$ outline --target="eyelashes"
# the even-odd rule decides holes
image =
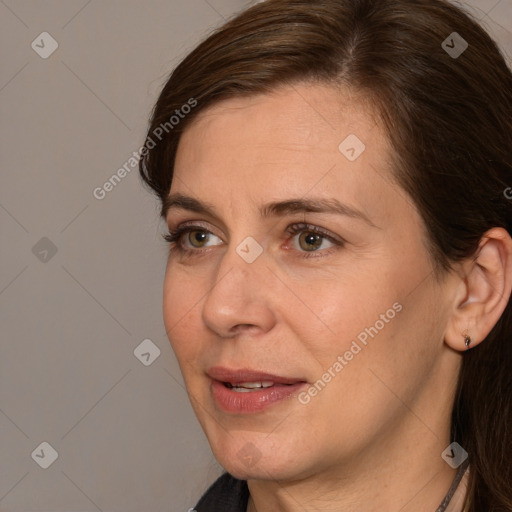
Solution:
[[[317,258],[326,256],[337,250],[345,245],[345,241],[337,238],[325,231],[319,227],[304,223],[297,223],[289,226],[286,231],[292,239],[299,234],[307,234],[308,236],[299,239],[299,248],[294,248],[299,257],[308,258]],[[203,238],[200,242],[196,237],[195,241],[199,243],[209,241],[210,236],[216,236],[209,230],[201,226],[195,225],[183,225],[162,235],[165,241],[169,244],[171,252],[175,252],[180,255],[191,256],[197,256],[203,254],[211,249],[211,246],[201,247],[185,246],[182,239],[186,238],[190,244],[190,237],[184,237],[193,233],[203,234]],[[332,246],[326,249],[322,249],[310,244],[325,241],[331,242]],[[300,241],[305,241],[307,246],[313,249],[312,251],[306,250],[301,250]]]

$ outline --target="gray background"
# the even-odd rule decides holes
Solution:
[[[156,200],[141,186],[136,165],[101,201],[92,195],[141,147],[150,110],[169,72],[194,45],[231,14],[253,3],[239,0],[0,0],[0,32],[2,63],[0,71],[1,166],[0,209],[0,511],[151,511],[186,512],[220,472],[189,404],[177,364],[164,331],[161,301],[167,247],[157,234],[162,231]],[[464,3],[502,45],[512,64],[512,0],[472,0]],[[46,31],[59,43],[56,52],[43,59],[31,46],[34,40],[40,52],[49,50],[50,42],[37,36]],[[138,359],[133,352],[144,339],[151,339],[149,354]],[[48,442],[59,456],[46,470],[39,465],[51,461],[51,451],[40,443]]]

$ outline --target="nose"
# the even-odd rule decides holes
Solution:
[[[266,263],[265,252],[259,255],[257,259],[249,263],[236,251],[236,247],[230,247],[224,254],[221,261],[218,265],[214,283],[208,292],[203,303],[202,318],[206,326],[220,337],[231,338],[243,332],[250,332],[254,334],[270,331],[275,323],[275,318],[272,294],[276,289],[276,278],[268,268]]]

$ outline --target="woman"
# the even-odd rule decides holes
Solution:
[[[191,52],[173,72],[156,103],[141,160],[140,174],[161,200],[171,243],[164,286],[164,321],[193,407],[217,460],[227,470],[196,504],[196,511],[512,511],[511,355],[512,205],[506,192],[512,181],[512,74],[491,38],[463,12],[442,0],[271,0],[258,4],[230,20]]]

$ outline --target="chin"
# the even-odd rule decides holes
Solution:
[[[252,479],[259,480],[291,480],[299,478],[308,472],[303,469],[305,461],[297,461],[297,453],[293,446],[288,447],[283,444],[278,447],[272,445],[267,441],[266,445],[258,442],[258,438],[251,442],[250,436],[245,435],[243,440],[231,438],[224,444],[212,448],[215,457],[221,466],[229,473],[237,479],[246,480]],[[262,449],[257,447],[262,444]]]
[[[251,467],[246,467],[245,463],[241,463],[238,461],[230,460],[220,462],[223,468],[233,476],[238,479],[243,480],[282,481],[295,479],[297,469],[292,470],[291,467],[283,468],[271,461],[268,463],[263,463],[262,459],[258,463]]]

